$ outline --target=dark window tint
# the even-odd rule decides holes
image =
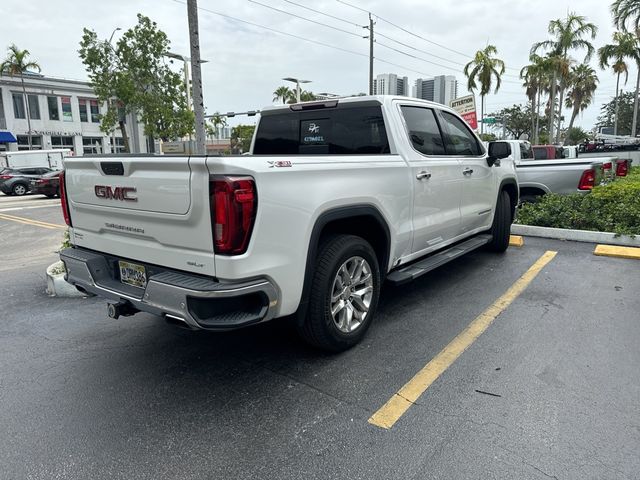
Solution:
[[[529,160],[534,158],[534,156],[532,148],[529,142],[522,142],[518,145],[520,146],[520,150],[521,160]]]
[[[53,96],[49,96],[48,98],[47,96],[47,101],[49,113],[49,119],[52,120],[58,120],[60,119],[59,114],[58,101],[58,97]]]
[[[37,95],[28,95],[27,98],[28,98],[29,116],[32,119],[41,119],[40,115],[39,100]]]
[[[534,147],[533,149],[534,153],[534,156],[536,160],[544,160],[548,159],[547,151],[547,147]]]
[[[407,127],[409,138],[414,148],[421,153],[428,155],[445,155],[445,150],[443,140],[435,115],[432,109],[419,107],[403,106],[402,111]]]
[[[25,119],[26,117],[24,100],[23,99],[23,95],[18,93],[13,93],[12,96],[13,105],[14,113],[14,117],[17,119]]]
[[[316,154],[382,154],[389,153],[389,145],[382,113],[380,106],[349,107],[330,109],[280,113],[262,116],[259,124],[253,153],[257,155]]]
[[[88,100],[82,99],[79,100],[79,105],[80,121],[83,122],[88,122],[87,101]]]
[[[474,156],[481,155],[482,151],[478,141],[464,121],[449,112],[442,111],[442,117],[446,126],[447,132],[445,136],[445,142],[447,155]]]

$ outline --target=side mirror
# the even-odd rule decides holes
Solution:
[[[501,141],[493,141],[489,142],[488,149],[488,153],[487,162],[489,166],[499,165],[499,160],[508,157],[511,153],[511,147],[509,143]]]

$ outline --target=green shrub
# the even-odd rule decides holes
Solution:
[[[598,186],[588,195],[579,194],[565,195],[549,194],[542,197],[539,202],[532,204],[525,204],[518,209],[516,223],[547,227],[613,232],[618,234],[635,235],[640,235],[640,167],[634,167],[628,176],[607,185]]]

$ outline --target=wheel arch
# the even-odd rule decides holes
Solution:
[[[319,215],[314,224],[308,245],[303,288],[300,303],[296,314],[298,322],[304,321],[308,303],[314,263],[320,245],[323,239],[332,234],[349,234],[358,236],[370,243],[376,254],[380,268],[381,280],[386,274],[389,260],[391,241],[390,229],[384,217],[375,205],[367,204],[360,204],[333,208]]]
[[[517,182],[514,178],[507,178],[502,180],[500,185],[499,192],[506,191],[510,197],[511,213],[513,221],[515,214],[515,210],[517,206],[519,199],[519,190]]]

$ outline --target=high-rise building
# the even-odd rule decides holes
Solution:
[[[415,97],[430,101],[432,101],[446,105],[449,105],[450,101],[457,98],[457,82],[454,76],[448,75],[440,75],[442,76],[437,76],[432,79],[417,79],[415,85]]]
[[[410,91],[408,77],[399,77],[395,74],[379,74],[374,81],[374,94],[383,95],[396,95],[409,96]]]

